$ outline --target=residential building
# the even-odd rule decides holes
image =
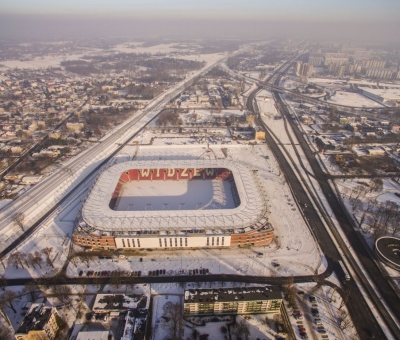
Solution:
[[[56,320],[57,314],[56,308],[52,307],[47,307],[42,303],[36,303],[32,304],[29,310],[25,316],[22,322],[18,328],[15,333],[15,339],[20,340],[28,340],[35,339],[48,340],[52,340],[56,339],[56,335],[59,328]]]
[[[267,286],[263,287],[222,288],[218,289],[190,289],[185,291],[184,310],[184,315],[204,315],[227,314],[247,314],[270,313],[276,313],[280,311],[282,300],[282,294],[277,286]]]

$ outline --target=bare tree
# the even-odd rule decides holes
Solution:
[[[361,196],[365,196],[368,190],[367,188],[361,185],[358,185],[352,189],[349,199],[351,199],[353,197],[357,199]]]
[[[24,257],[21,252],[16,251],[9,256],[8,260],[9,264],[13,265],[14,266],[18,269],[20,265],[23,269],[24,268],[23,261]]]
[[[39,251],[35,251],[32,259],[32,264],[35,265],[35,264],[37,265],[41,268],[42,268],[41,265],[42,259],[43,261],[42,255]]]
[[[198,340],[200,335],[200,333],[195,327],[192,331],[191,335],[191,339],[196,340]]]
[[[166,327],[169,333],[169,338],[178,340],[182,339],[182,330],[181,319],[182,321],[181,312],[181,307],[179,303],[173,303],[169,300],[163,307],[163,319],[164,317]]]
[[[383,188],[383,182],[381,178],[374,178],[371,180],[370,191],[370,192],[375,191],[381,191]]]
[[[54,267],[54,266],[51,259],[51,254],[53,250],[53,247],[47,247],[43,249],[43,252],[46,258],[48,265],[50,265],[53,269]]]
[[[53,293],[61,303],[69,303],[70,301],[71,290],[70,286],[64,285],[55,285],[52,287],[52,291]]]
[[[18,313],[17,312],[14,307],[13,303],[15,299],[19,296],[18,293],[17,293],[13,291],[5,291],[4,293],[0,295],[0,305],[4,304],[6,306],[12,309],[14,313]]]
[[[21,212],[16,212],[11,216],[12,220],[17,226],[21,228],[22,231],[24,231],[24,228],[25,214]]]
[[[339,313],[338,318],[339,324],[342,329],[344,329],[348,328],[351,324],[351,320],[347,311],[345,310],[340,310]]]
[[[282,315],[279,313],[278,313],[273,316],[273,320],[277,323],[282,323],[283,321]]]
[[[341,310],[346,304],[347,303],[350,296],[350,290],[348,289],[344,291],[340,305],[338,309]]]
[[[352,211],[353,212],[354,212],[359,209],[362,208],[363,203],[362,202],[359,198],[353,197],[349,199],[350,205],[351,203]]]
[[[294,278],[292,275],[287,278],[287,283],[283,285],[285,295],[291,306],[294,306],[295,304],[296,295],[294,283]]]
[[[4,277],[0,275],[0,289],[5,290],[5,288],[7,285],[7,281]]]
[[[375,240],[376,240],[381,237],[385,235],[386,234],[386,230],[382,224],[378,223],[376,223],[372,228],[372,235]]]
[[[244,339],[248,340],[250,335],[250,332],[249,327],[246,321],[245,320],[241,320],[232,328],[232,332],[236,337],[237,340],[242,339],[243,339],[244,336]]]
[[[35,301],[41,294],[41,292],[38,286],[34,281],[29,281],[31,282],[26,283],[23,289],[24,294],[25,293],[28,293],[32,301]]]
[[[396,202],[389,201],[385,201],[387,202],[380,203],[376,212],[377,221],[375,225],[375,229],[377,229],[379,235],[387,233],[389,227],[394,224],[398,217],[399,213],[399,207]]]
[[[6,307],[7,307],[4,301],[0,298],[0,316],[8,325],[12,325],[11,324],[8,318],[6,311]]]
[[[0,339],[12,339],[13,337],[12,333],[9,327],[6,325],[2,323],[0,323]]]
[[[28,268],[32,265],[34,268],[34,264],[33,261],[34,255],[31,253],[24,253],[24,261]]]

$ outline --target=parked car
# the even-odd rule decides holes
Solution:
[[[317,318],[315,318],[315,324],[318,325],[322,325],[322,323],[321,319]]]

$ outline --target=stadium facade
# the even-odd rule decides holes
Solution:
[[[240,162],[227,160],[197,160],[161,160],[124,162],[110,167],[99,175],[84,203],[77,226],[73,234],[73,240],[78,245],[91,248],[118,249],[151,249],[216,248],[250,245],[261,246],[271,243],[274,233],[273,228],[268,220],[268,213],[265,195],[256,172]]]

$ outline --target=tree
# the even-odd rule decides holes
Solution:
[[[273,320],[277,323],[282,323],[283,321],[282,315],[279,313],[278,313],[273,316]]]
[[[32,265],[37,265],[41,268],[42,268],[41,265],[42,259],[43,261],[42,255],[39,251],[35,251],[32,259]]]
[[[198,339],[200,335],[199,331],[195,328],[192,330],[191,338],[194,340],[198,340]]]
[[[383,182],[381,178],[374,178],[371,180],[370,191],[370,192],[375,191],[381,191],[383,188]]]
[[[296,294],[296,290],[294,284],[294,278],[293,276],[289,276],[287,280],[287,283],[283,285],[285,295],[291,306],[294,306],[295,304]]]
[[[61,303],[69,303],[70,301],[71,290],[70,286],[64,285],[54,285],[52,289],[53,293]]]
[[[345,310],[340,310],[339,312],[338,319],[340,327],[344,330],[344,329],[348,328],[351,324],[351,320],[347,311]]]
[[[15,212],[11,217],[13,222],[19,227],[20,227],[23,232],[24,230],[24,225],[25,217],[24,213],[20,212]]]
[[[4,305],[12,309],[14,313],[18,313],[17,312],[14,307],[13,303],[15,299],[19,296],[18,293],[17,293],[13,291],[5,291],[4,293],[0,295],[0,306],[3,305]]]
[[[182,332],[181,321],[181,307],[179,303],[173,303],[169,300],[163,307],[163,317],[165,321],[165,326],[168,331],[170,339],[177,340],[182,339],[181,332]]]
[[[53,269],[54,267],[54,266],[51,260],[51,257],[50,257],[53,250],[53,247],[47,247],[43,249],[43,252],[46,258],[48,265],[50,265]]]
[[[18,270],[19,266],[20,265],[23,269],[24,267],[23,263],[24,257],[24,255],[20,252],[16,251],[9,256],[8,260],[9,264],[14,265]]]
[[[349,299],[350,295],[350,290],[348,289],[346,289],[343,294],[342,299],[340,305],[338,309],[340,310],[345,306]]]
[[[359,209],[362,208],[363,203],[362,202],[359,198],[357,198],[353,197],[349,199],[350,205],[351,203],[352,211],[353,212],[354,212]]]
[[[0,289],[5,290],[5,288],[7,285],[7,281],[4,277],[0,275]]]
[[[26,283],[23,289],[24,294],[25,293],[28,293],[33,303],[41,294],[41,292],[38,286],[34,281],[29,281],[31,282]]]
[[[2,323],[0,323],[0,339],[12,339],[13,337],[13,336],[9,327],[6,325]]]
[[[246,321],[244,320],[242,320],[239,322],[233,327],[232,332],[236,337],[237,340],[242,340],[243,338],[246,340],[248,340],[250,335],[250,332],[249,327]]]

